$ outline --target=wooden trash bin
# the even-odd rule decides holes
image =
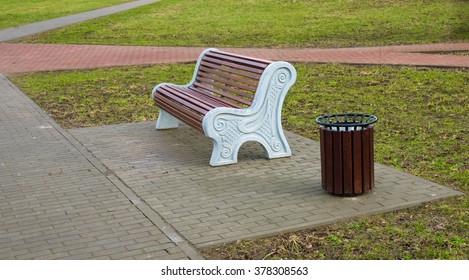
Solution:
[[[368,114],[349,113],[345,114],[325,115],[315,119],[320,126],[320,140],[321,168],[322,186],[325,191],[331,194],[337,195],[350,196],[366,193],[374,188],[374,158],[373,135],[373,123],[377,121],[377,117]]]

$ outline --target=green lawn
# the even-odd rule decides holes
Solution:
[[[361,218],[328,226],[262,239],[246,240],[202,250],[207,258],[226,259],[261,259],[267,256],[273,259],[466,259],[469,255],[469,165],[469,129],[467,123],[469,116],[469,97],[466,92],[469,87],[469,71],[453,69],[375,66],[360,66],[296,64],[298,79],[285,100],[283,114],[283,124],[286,129],[318,141],[318,133],[314,118],[324,113],[351,111],[373,113],[381,119],[375,126],[375,160],[384,164],[461,191],[464,196],[426,204],[417,208]],[[152,120],[156,119],[156,109],[150,101],[151,88],[157,83],[165,81],[185,83],[191,79],[193,64],[176,65],[158,65],[150,67],[124,67],[77,71],[52,72],[10,76],[10,79],[66,128]]]
[[[109,6],[126,2],[130,2],[134,0],[62,0],[58,1],[54,0],[0,0],[0,30],[12,27],[19,26],[35,22],[51,19],[62,16],[84,12]]]
[[[205,46],[264,47],[340,47],[390,45],[461,41],[469,39],[469,2],[464,0],[327,0],[318,1],[298,0],[291,1],[279,0],[263,0],[251,1],[227,0],[221,5],[219,0],[194,1],[190,0],[164,0],[156,3],[121,13],[79,24],[25,39],[24,42],[45,43],[61,43],[172,46]]]

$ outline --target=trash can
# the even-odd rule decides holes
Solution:
[[[320,126],[320,142],[322,187],[327,192],[335,195],[352,196],[368,192],[374,188],[374,159],[373,136],[373,125],[378,119],[377,117],[369,114],[355,113],[338,114],[324,115],[317,118],[316,121]]]

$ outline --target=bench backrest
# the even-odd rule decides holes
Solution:
[[[220,51],[215,49],[210,49],[199,58],[197,71],[194,76],[191,87],[196,90],[211,94],[220,98],[238,107],[249,107],[252,102],[261,76],[265,68],[272,63],[271,61],[248,57]]]

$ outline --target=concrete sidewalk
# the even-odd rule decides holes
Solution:
[[[121,4],[90,11],[78,14],[61,17],[16,27],[0,30],[0,42],[5,42],[27,36],[47,31],[96,18],[113,14],[146,5],[161,1],[159,0],[140,0]]]
[[[0,259],[188,259],[201,259],[200,255],[154,211],[123,185],[115,175],[92,156],[67,132],[60,127],[32,101],[2,75],[0,75],[0,243]]]

